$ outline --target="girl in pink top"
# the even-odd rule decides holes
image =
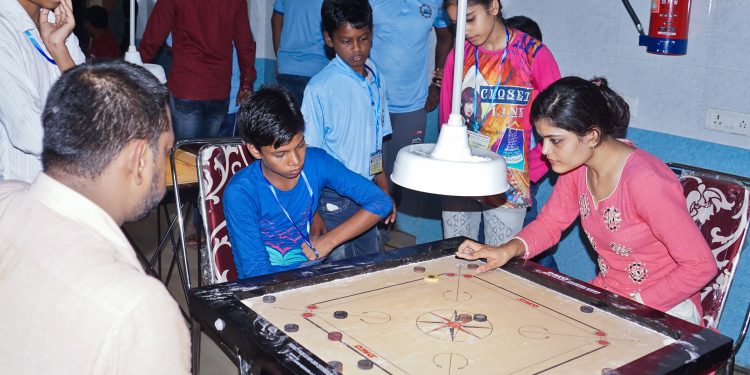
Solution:
[[[599,271],[592,284],[627,297],[697,324],[702,324],[699,291],[716,275],[717,269],[710,249],[687,211],[682,189],[675,174],[656,157],[615,138],[622,137],[629,120],[628,106],[621,97],[608,88],[606,80],[600,78],[592,82],[576,77],[566,77],[553,84],[539,95],[532,107],[531,116],[543,143],[542,152],[548,159],[553,170],[560,174],[551,196],[536,220],[523,229],[514,239],[502,246],[494,247],[466,241],[458,248],[457,256],[468,259],[487,258],[487,264],[479,268],[477,272],[484,272],[501,266],[514,257],[530,258],[556,244],[562,232],[579,216],[585,233],[598,256]]]
[[[532,132],[528,114],[534,99],[538,93],[560,77],[559,69],[553,56],[544,44],[524,33],[505,26],[502,17],[502,6],[499,0],[468,0],[466,20],[466,41],[463,45],[465,56],[461,69],[463,78],[461,84],[462,102],[461,111],[469,131],[472,147],[490,150],[503,156],[507,162],[507,178],[511,188],[506,193],[493,197],[483,197],[477,200],[457,197],[447,197],[443,199],[443,228],[445,238],[461,235],[477,239],[481,220],[485,219],[485,239],[489,244],[497,245],[507,242],[521,229],[527,209],[531,204],[529,172],[530,168],[530,143]],[[447,122],[453,89],[454,53],[452,49],[446,61],[441,89],[440,123]],[[445,10],[455,23],[457,15],[456,0],[447,0]]]

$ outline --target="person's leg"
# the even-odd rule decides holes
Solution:
[[[277,74],[277,81],[278,85],[285,88],[290,91],[297,101],[299,106],[301,106],[304,96],[304,90],[311,77],[301,76],[297,75],[283,74]]]
[[[169,103],[175,139],[177,141],[188,139],[199,138],[200,130],[202,123],[202,115],[199,101],[190,100],[177,98],[170,94]]]
[[[507,242],[521,231],[526,213],[526,208],[509,208],[495,207],[483,211],[484,223],[485,243],[489,245],[496,246],[503,244]]]
[[[423,108],[416,111],[405,113],[390,113],[390,117],[392,129],[392,134],[384,139],[383,144],[383,168],[389,182],[390,195],[397,207],[399,207],[401,202],[401,187],[392,183],[390,178],[398,151],[407,145],[423,143],[426,124],[426,112]],[[379,244],[381,251],[385,251],[385,246],[389,241],[391,236],[390,233],[394,226],[392,223],[388,225],[379,225]]]
[[[478,240],[479,230],[481,219],[481,205],[477,202],[468,198],[460,197],[443,196],[442,199],[442,216],[444,239],[460,236],[464,236],[474,240]]]
[[[236,134],[236,128],[235,124],[236,116],[236,112],[226,114],[221,123],[219,131],[217,135],[219,137],[227,138],[230,137],[234,137]]]
[[[170,96],[170,110],[172,110],[173,126],[175,134],[175,140],[206,138],[213,138],[218,136],[218,132],[222,121],[226,115],[228,108],[228,99],[220,100],[184,100]],[[186,245],[193,246],[200,244],[202,223],[199,208],[200,202],[197,202],[193,214],[193,224],[195,228],[195,236],[188,236]],[[180,122],[180,134],[178,137],[178,125],[175,121],[175,113],[178,117]]]
[[[351,245],[351,254],[347,254],[347,258],[357,257],[366,255],[375,254],[381,252],[379,245],[379,234],[377,226],[373,226],[373,227],[350,241]],[[355,206],[358,211],[360,207],[358,206],[352,201],[350,206]]]
[[[326,225],[326,229],[329,231],[346,221],[359,210],[359,206],[353,201],[348,198],[344,197],[329,189],[324,189],[320,197],[318,204],[318,213],[324,221]],[[377,233],[375,228],[373,228],[358,237],[340,245],[332,251],[328,258],[328,261],[335,261],[349,258],[371,252],[378,252],[377,243]],[[357,242],[360,237],[366,238],[363,241]]]
[[[390,117],[393,133],[383,141],[383,152],[384,170],[390,182],[390,178],[398,151],[402,148],[409,145],[423,143],[426,126],[426,112],[423,108],[416,111],[405,113],[390,113]],[[400,187],[394,186],[391,182],[391,191],[394,201],[398,207],[400,204]]]
[[[211,138],[218,137],[220,127],[224,118],[226,117],[228,109],[228,99],[222,100],[211,100],[201,101],[201,107],[203,119],[203,126],[199,136],[202,138]]]

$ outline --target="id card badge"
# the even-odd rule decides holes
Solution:
[[[490,142],[490,137],[481,133],[472,131],[468,131],[468,137],[469,147],[482,150],[488,150]]]
[[[370,154],[369,165],[369,173],[371,177],[379,173],[383,172],[383,162],[382,151],[378,151]]]

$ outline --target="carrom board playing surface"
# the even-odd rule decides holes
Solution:
[[[724,364],[731,354],[732,339],[668,315],[626,298],[524,260],[514,259],[500,270],[478,275],[471,268],[476,264],[455,258],[452,254],[464,238],[453,238],[390,251],[380,254],[198,288],[188,291],[194,338],[203,330],[229,352],[251,360],[262,357],[270,359],[290,372],[301,374],[406,374],[672,374],[704,374]]]
[[[603,369],[613,369],[674,342],[671,338],[555,292],[502,270],[476,275],[471,263],[451,256],[316,285],[243,300],[246,305],[333,367],[341,366],[344,373],[425,374],[478,374],[482,373],[527,374],[565,374],[578,373],[601,374]]]

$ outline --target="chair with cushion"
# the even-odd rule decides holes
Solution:
[[[750,179],[747,178],[675,163],[667,163],[678,176],[686,195],[687,208],[707,242],[713,253],[719,273],[701,292],[701,302],[703,310],[703,320],[708,328],[717,329],[724,305],[738,265],[748,231],[748,224],[750,217]],[[738,339],[734,349],[739,350],[740,339]],[[728,365],[733,366],[733,358]]]
[[[202,275],[204,281],[209,284],[237,280],[237,275],[223,211],[222,200],[224,189],[234,174],[254,161],[246,145],[239,140],[217,144],[208,144],[202,147],[198,155],[198,167],[201,210],[206,241],[208,248],[208,274]]]
[[[240,139],[224,139],[204,140],[196,158],[197,162],[199,195],[199,205],[206,242],[206,247],[201,250],[200,280],[203,285],[237,280],[237,275],[223,211],[222,199],[224,190],[234,174],[254,161],[245,143]],[[197,322],[193,321],[193,363],[194,373],[198,373],[200,352],[200,329]],[[220,345],[221,349],[237,364],[241,374],[247,373],[249,369],[247,361],[237,355],[232,349]]]

